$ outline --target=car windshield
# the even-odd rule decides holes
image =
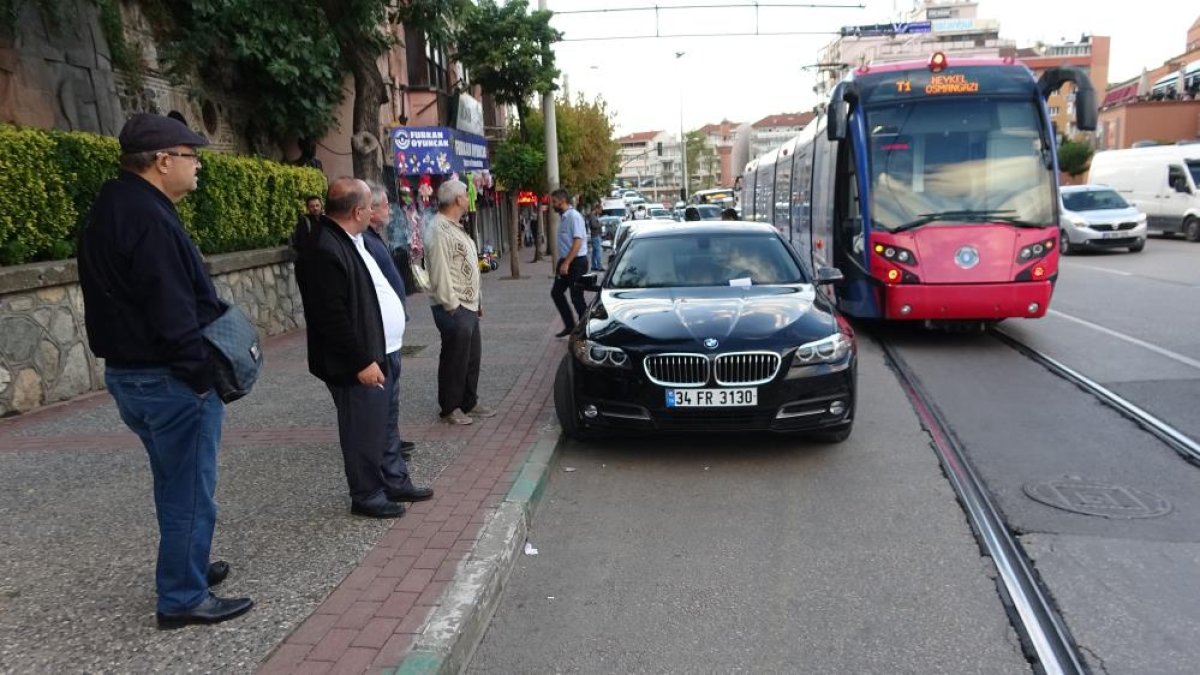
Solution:
[[[702,205],[696,205],[695,207],[699,213],[702,220],[720,220],[722,208],[720,206],[700,204]]]
[[[1049,148],[1040,130],[1037,109],[1032,100],[971,99],[910,100],[868,109],[866,115],[870,136],[871,217],[874,227],[889,230],[907,229],[932,222],[1006,222],[1041,225],[1053,222],[1052,161]]]
[[[609,277],[608,287],[617,289],[756,285],[801,283],[805,281],[801,270],[778,236],[771,234],[710,234],[682,233],[678,235],[642,237],[629,242]]]
[[[1128,208],[1128,204],[1119,194],[1112,190],[1107,189],[1103,190],[1095,190],[1063,192],[1062,196],[1065,209],[1076,212]]]

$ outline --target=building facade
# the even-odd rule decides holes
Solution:
[[[724,119],[720,123],[704,125],[700,130],[704,136],[709,146],[715,150],[717,158],[717,165],[713,181],[720,187],[732,187],[736,178],[740,173],[742,167],[735,167],[733,161],[733,150],[735,145],[737,132],[744,125]]]
[[[750,159],[760,156],[781,145],[788,140],[797,135],[816,117],[814,112],[800,112],[769,115],[751,124]]]
[[[682,177],[681,150],[678,138],[662,130],[634,132],[618,139],[620,163],[616,182],[624,188],[636,189],[655,202],[672,203],[679,198]]]

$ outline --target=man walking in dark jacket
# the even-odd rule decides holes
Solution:
[[[296,264],[297,279],[306,315],[309,371],[327,384],[337,409],[339,436],[354,514],[382,518],[400,516],[406,511],[400,502],[431,499],[433,489],[413,486],[404,459],[388,447],[389,403],[398,393],[398,358],[394,368],[389,355],[400,353],[406,316],[399,297],[368,250],[363,237],[371,216],[371,191],[362,180],[340,177],[330,186],[319,234],[302,245]]]
[[[217,473],[217,457],[224,407],[211,385],[208,350],[201,330],[225,311],[196,248],[185,231],[174,204],[196,188],[200,162],[195,149],[208,142],[177,121],[160,115],[136,114],[126,123],[119,136],[121,174],[103,186],[80,234],[78,264],[89,344],[94,354],[106,360],[105,382],[126,425],[139,436],[149,456],[160,537],[156,571],[157,625],[161,629],[224,621],[248,611],[254,603],[248,598],[218,598],[209,591],[229,573],[229,564],[209,559],[217,512],[214,496]]]

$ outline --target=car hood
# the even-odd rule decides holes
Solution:
[[[1141,214],[1136,208],[1129,207],[1118,209],[1108,209],[1081,211],[1062,210],[1065,215],[1084,220],[1089,223],[1104,224],[1136,221],[1140,218]]]
[[[705,340],[716,339],[719,351],[793,346],[830,335],[838,328],[828,303],[808,284],[775,286],[679,288],[669,289],[605,289],[589,314],[587,336],[610,346],[697,350],[703,348]]]

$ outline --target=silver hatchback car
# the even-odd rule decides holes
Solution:
[[[1061,187],[1061,233],[1060,254],[1066,255],[1086,249],[1102,249],[1127,248],[1131,252],[1138,252],[1144,249],[1147,236],[1147,216],[1131,205],[1112,188],[1102,185],[1080,185]]]

